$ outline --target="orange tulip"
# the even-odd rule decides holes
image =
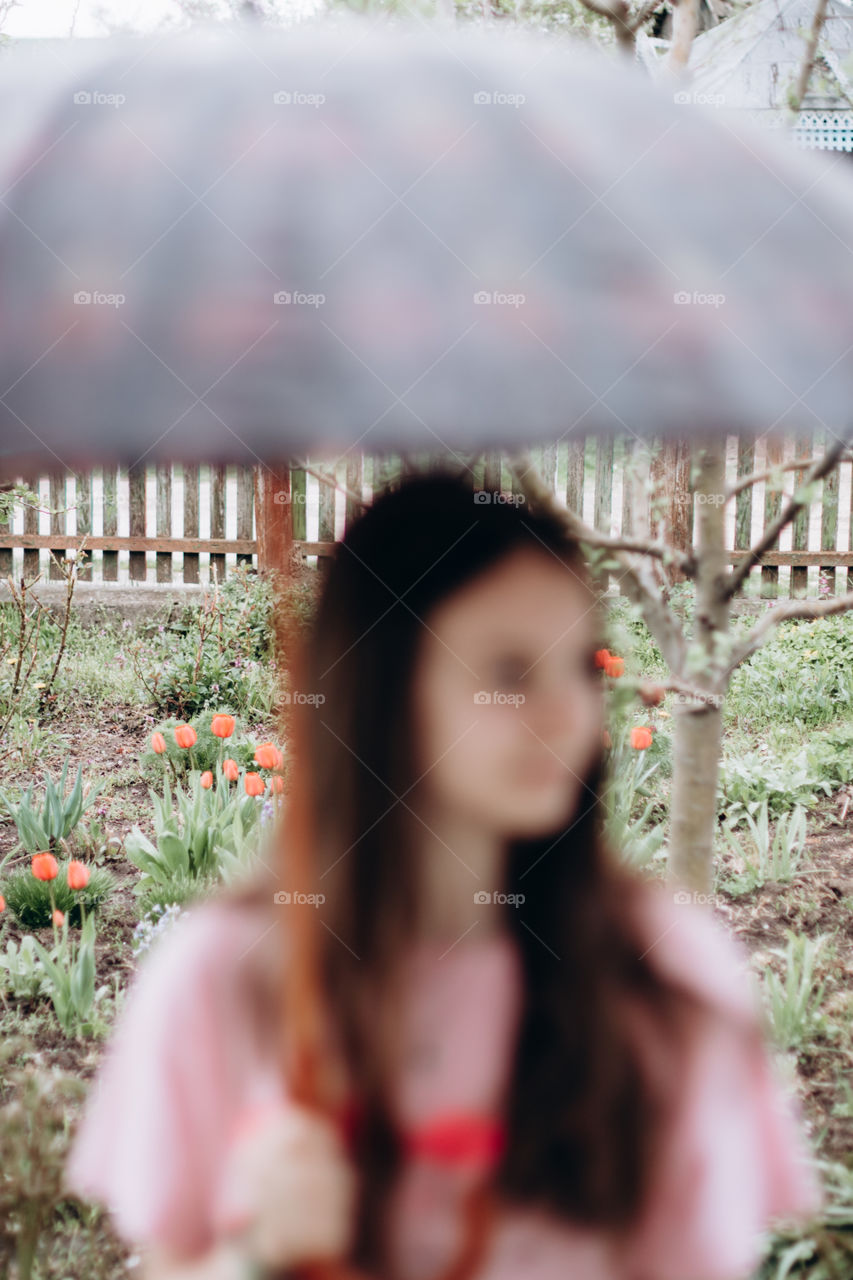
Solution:
[[[255,751],[254,756],[255,762],[262,768],[270,769],[281,768],[283,761],[283,757],[281,752],[272,742],[267,742],[259,745]]]
[[[602,740],[604,747],[608,749],[612,747],[612,740],[608,730],[604,729],[602,735]]]
[[[6,906],[5,899],[1,893],[0,895],[0,912],[4,911]]]
[[[211,789],[213,782],[213,776],[212,771],[206,770],[201,774],[200,785],[205,789]]]
[[[245,790],[248,795],[257,796],[264,794],[265,788],[265,784],[263,778],[258,773],[252,772],[247,772],[244,779]]]
[[[639,750],[644,750],[651,746],[652,742],[652,730],[648,727],[643,726],[641,727],[632,727],[630,735],[630,744],[632,748]]]
[[[233,734],[235,727],[235,719],[230,715],[224,713],[220,713],[213,716],[211,723],[211,730],[214,735],[222,739],[228,738]]]
[[[151,745],[154,751],[158,754],[166,753],[167,747],[166,741],[162,733],[158,732],[153,733],[151,737]]]
[[[189,748],[193,746],[197,740],[197,736],[196,732],[192,726],[185,724],[174,727],[174,736],[178,746],[182,748]]]
[[[61,927],[64,922],[64,914],[58,909],[54,909],[52,913],[52,923],[58,927]]]
[[[272,792],[281,793],[284,791],[284,779],[279,775],[275,775],[270,779]]]
[[[67,869],[67,882],[69,887],[74,890],[85,888],[89,884],[90,874],[89,868],[82,862],[78,860],[73,860],[69,862]]]
[[[594,656],[596,668],[605,668],[607,662],[611,657],[609,650],[605,648],[596,651]]]
[[[226,758],[222,767],[226,778],[231,782],[236,782],[239,777],[239,769],[237,764],[232,758]]]
[[[49,852],[39,852],[32,857],[31,867],[33,875],[38,879],[44,881],[50,881],[56,878],[58,874],[58,866],[56,858]]]
[[[615,678],[621,677],[624,672],[624,658],[611,655],[606,661],[604,667],[605,673],[608,677]]]

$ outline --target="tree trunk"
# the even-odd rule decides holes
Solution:
[[[718,705],[696,704],[689,696],[679,695],[674,700],[673,776],[668,877],[674,888],[689,890],[695,897],[712,894],[714,879],[713,845],[716,817],[716,801],[722,733],[722,697],[729,678],[722,666],[717,639],[728,634],[730,605],[717,599],[718,586],[726,571],[724,493],[725,483],[725,437],[698,442],[696,460],[700,467],[696,483],[697,505],[697,547],[698,571],[692,646],[699,646],[686,674],[694,686],[720,693]]]

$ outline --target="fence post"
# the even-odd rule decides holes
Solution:
[[[171,524],[171,465],[167,463],[158,463],[156,467],[156,537],[171,537]],[[156,582],[169,584],[172,580],[172,553],[157,551],[156,556]]]
[[[797,512],[792,523],[792,551],[808,549],[808,537],[810,513],[811,508],[808,504]],[[790,580],[790,597],[807,595],[808,565],[797,566],[792,564]],[[812,439],[805,435],[797,438],[795,442],[795,458],[810,456],[814,453]],[[803,485],[807,469],[802,468],[795,471],[794,491]]]
[[[146,531],[146,466],[144,462],[134,463],[128,470],[129,490],[129,530],[131,536],[145,537]],[[133,581],[144,581],[146,577],[146,551],[135,551],[131,550],[129,554],[129,578]]]
[[[821,550],[835,551],[837,538],[839,494],[839,470],[837,465],[828,474],[823,477],[821,503]],[[834,595],[836,590],[836,581],[835,564],[820,567],[819,574],[827,575],[828,583],[828,594]],[[824,453],[829,448],[829,442],[825,434],[824,439]]]
[[[200,470],[198,464],[183,464],[183,537],[198,539],[200,530],[199,519]],[[199,552],[184,552],[183,554],[183,584],[199,585]]]
[[[116,536],[118,531],[117,467],[105,465],[102,469],[102,527],[104,536]],[[118,581],[118,551],[105,549],[102,553],[102,581]]]
[[[761,567],[761,580],[760,595],[766,598],[778,598],[779,567],[775,565],[766,565]],[[765,483],[764,516],[764,525],[765,529],[775,521],[781,511],[782,491],[772,491]],[[766,438],[765,469],[769,469],[782,463],[783,459],[783,440],[778,436],[772,433]],[[778,537],[771,548],[778,551],[779,547]]]
[[[51,511],[50,520],[50,535],[64,535],[67,528],[67,514],[66,483],[65,472],[60,473],[51,473],[49,483],[49,499]],[[65,554],[65,548],[56,545],[51,548],[52,553],[49,563],[49,580],[60,580],[62,576],[62,571],[57,561],[62,559]]]
[[[258,466],[255,471],[255,500],[258,564],[259,572],[267,574],[278,572],[286,576],[290,570],[293,541],[291,501],[291,472],[286,462]]]

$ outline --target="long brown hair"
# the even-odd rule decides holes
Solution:
[[[324,998],[362,1114],[353,1149],[362,1192],[353,1263],[380,1273],[384,1201],[401,1163],[401,1145],[387,1111],[388,1086],[398,1068],[399,973],[416,924],[418,872],[410,813],[400,800],[416,781],[411,694],[419,634],[432,609],[520,546],[558,557],[591,594],[603,643],[603,611],[580,549],[556,517],[521,504],[475,500],[470,482],[447,470],[408,477],[382,495],[350,526],[332,561],[311,623],[307,643],[306,693],[319,696],[307,715],[312,808],[317,843],[315,889],[326,897],[320,911]],[[523,1001],[506,1110],[507,1144],[494,1184],[507,1199],[549,1210],[573,1223],[623,1234],[637,1221],[658,1164],[660,1140],[679,1057],[704,1006],[688,989],[665,981],[651,966],[636,907],[645,885],[605,842],[601,794],[606,767],[602,748],[582,786],[576,811],[562,831],[509,843],[507,893],[523,892],[524,908],[507,909],[504,924],[521,962]],[[638,1016],[656,1034],[665,1069],[651,1073],[637,1045]],[[281,843],[280,883],[288,883],[286,824]]]

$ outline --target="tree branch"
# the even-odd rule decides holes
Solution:
[[[647,561],[626,559],[627,553],[616,552],[615,556],[622,569],[621,584],[629,598],[640,608],[647,626],[656,640],[671,671],[677,673],[683,669],[686,647],[683,633],[674,620],[674,615],[667,608]],[[509,468],[532,507],[545,511],[557,518],[574,539],[594,544],[601,535],[568,508],[558,502],[556,496],[542,479],[528,455],[521,454],[508,459]]]
[[[774,545],[781,531],[808,503],[792,495],[788,503],[772,523],[767,526],[761,538],[727,575],[723,577],[719,589],[719,600],[724,601],[732,598],[754,565],[758,563],[762,555]],[[835,467],[843,454],[851,445],[848,440],[839,440],[821,457],[816,459],[806,475],[799,489],[804,489],[825,475]]]
[[[816,459],[812,456],[792,460],[786,464],[781,463],[774,467],[765,471],[751,473],[740,479],[736,484],[725,490],[724,497],[726,502],[743,490],[757,483],[764,481],[781,472],[804,469],[814,463]],[[839,457],[838,462],[853,460],[853,452],[847,451]]]
[[[731,662],[728,670],[732,671],[763,644],[768,632],[782,621],[799,618],[814,618],[828,616],[853,609],[853,591],[832,599],[816,600],[786,600],[767,612],[741,642],[733,648]]]

